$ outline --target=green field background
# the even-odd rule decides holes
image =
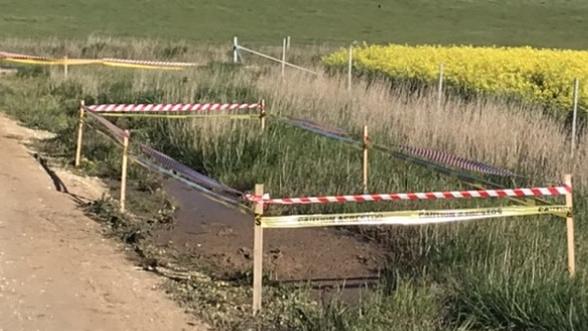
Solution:
[[[76,1],[56,0],[0,0],[0,38],[45,38],[49,37],[79,39],[90,35],[196,41],[230,42],[232,36],[236,35],[250,42],[279,44],[283,36],[291,35],[294,43],[315,43],[346,44],[352,41],[383,42],[418,44],[425,43],[491,45],[525,45],[579,49],[588,47],[586,32],[588,25],[588,1],[582,0],[326,0],[105,0],[80,0]]]

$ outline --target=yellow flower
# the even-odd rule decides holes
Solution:
[[[462,89],[495,94],[517,95],[524,100],[556,106],[566,110],[571,108],[572,100],[573,80],[577,78],[581,81],[580,98],[580,106],[584,109],[588,109],[588,51],[559,50],[555,49],[537,49],[529,47],[488,47],[454,46],[447,47],[424,45],[415,47],[402,45],[365,45],[354,48],[354,70],[383,73],[393,78],[408,79],[415,79],[434,83],[438,78],[441,63],[443,64],[446,84]],[[341,50],[325,56],[322,61],[329,67],[344,67],[347,63],[347,50]]]

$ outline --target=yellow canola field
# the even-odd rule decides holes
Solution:
[[[586,110],[588,105],[588,51],[580,51],[549,49],[536,49],[529,47],[489,47],[455,46],[448,47],[436,46],[408,46],[391,44],[391,45],[367,45],[353,48],[353,61],[354,69],[364,72],[382,73],[393,78],[422,80],[432,82],[438,81],[440,64],[443,64],[446,84],[471,91],[504,95],[514,95],[527,100],[560,107],[569,110],[572,103],[573,80],[577,77],[580,81],[580,108]],[[348,50],[342,49],[324,57],[323,62],[330,67],[342,67],[348,64]]]

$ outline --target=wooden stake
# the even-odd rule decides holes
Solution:
[[[442,102],[443,98],[443,94],[444,74],[444,64],[440,64],[439,71],[438,91],[438,107],[440,110]]]
[[[574,231],[573,210],[566,219],[567,235],[568,264],[568,270],[571,278],[575,277],[575,240]],[[572,209],[573,207],[573,197],[572,193],[566,193],[566,206]],[[572,185],[572,175],[567,173],[564,177],[564,183],[571,187]]]
[[[576,145],[575,141],[576,139],[576,135],[577,113],[578,108],[579,90],[579,80],[576,78],[574,82],[573,99],[573,116],[572,123],[571,146],[571,154],[572,162],[573,162],[575,151]]]
[[[79,167],[80,165],[81,159],[81,155],[83,139],[83,135],[84,119],[85,111],[84,109],[85,105],[84,100],[80,100],[80,113],[79,118],[78,133],[76,150],[75,161],[75,167]]]
[[[348,91],[351,91],[352,78],[352,74],[353,50],[352,46],[349,47],[348,60],[348,68],[347,87]]]
[[[265,129],[265,125],[266,121],[265,117],[266,117],[265,105],[265,101],[263,98],[260,102],[260,123],[261,131],[264,131]]]
[[[261,201],[256,203],[254,211],[255,215],[254,234],[253,265],[253,313],[254,315],[261,311],[262,303],[262,289],[263,245],[263,230],[260,219],[263,214],[263,201]],[[262,197],[264,193],[264,188],[263,184],[255,184],[255,195],[258,197]]]
[[[364,193],[368,193],[368,147],[369,142],[368,129],[367,125],[365,125],[363,131],[363,185],[363,189]]]
[[[121,179],[120,202],[120,213],[125,212],[126,193],[127,181],[127,170],[128,156],[128,152],[130,133],[128,130],[125,130],[125,135],[123,138],[123,151],[122,160]]]
[[[283,39],[282,58],[281,75],[283,79],[285,76],[285,70],[286,56],[286,52],[287,42],[286,38]]]
[[[287,40],[286,45],[288,50],[290,49],[291,39],[290,35],[289,37],[288,35],[286,39]]]
[[[66,79],[68,76],[68,67],[67,60],[68,62],[68,57],[67,54],[64,58],[64,75]]]

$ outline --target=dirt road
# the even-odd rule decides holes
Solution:
[[[0,331],[33,330],[207,330],[204,326],[187,315],[158,288],[160,280],[155,276],[140,270],[125,258],[124,247],[112,240],[106,239],[101,235],[99,225],[83,215],[70,195],[56,191],[53,180],[21,143],[36,133],[19,127],[0,114]],[[99,186],[88,184],[86,180],[61,172],[59,176],[70,193],[89,198],[100,194]]]

